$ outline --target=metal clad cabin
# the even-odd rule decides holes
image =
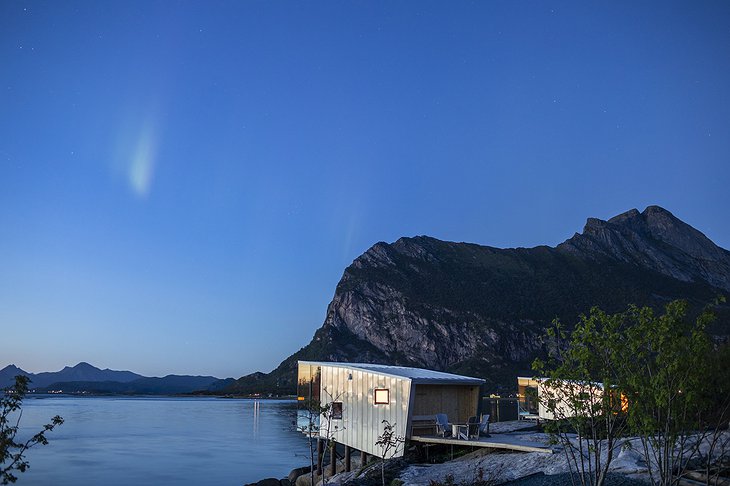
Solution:
[[[557,419],[553,410],[558,412],[558,418],[572,417],[581,413],[590,402],[599,403],[602,399],[604,392],[603,384],[595,382],[581,382],[565,381],[549,386],[547,378],[536,378],[518,377],[518,384],[519,410],[520,418],[553,420]],[[627,412],[628,404],[626,397],[622,393],[614,392],[617,410]],[[576,410],[573,404],[577,400],[585,404]],[[548,402],[553,402],[553,407],[548,407]]]
[[[321,404],[333,404],[334,417],[328,424],[324,416],[320,417],[319,435],[369,454],[380,455],[381,450],[374,444],[383,431],[383,419],[395,425],[395,433],[408,439],[413,435],[414,421],[432,423],[436,413],[446,413],[451,423],[466,423],[469,417],[477,415],[479,387],[485,380],[475,378],[416,368],[371,364],[298,361],[298,400],[303,401],[310,399],[319,400]],[[395,457],[401,456],[404,451],[402,446]],[[329,424],[329,432],[325,429]]]

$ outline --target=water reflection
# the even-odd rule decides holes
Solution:
[[[260,409],[260,403],[258,399],[254,399],[253,404],[253,437],[258,438],[259,415]]]
[[[28,456],[31,468],[20,478],[25,485],[55,485],[204,484],[243,484],[267,477],[285,477],[291,469],[305,465],[309,454],[306,438],[290,426],[296,419],[296,404],[292,401],[201,398],[83,398],[56,397],[44,399],[28,399],[24,405],[23,428],[29,434],[56,413],[66,418],[64,425],[49,435],[50,445],[32,450]]]

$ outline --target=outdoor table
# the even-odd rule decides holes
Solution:
[[[459,439],[468,440],[468,424],[460,424],[452,423],[452,438]]]

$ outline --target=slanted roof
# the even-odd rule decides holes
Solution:
[[[380,374],[394,377],[408,379],[415,384],[457,384],[480,385],[486,381],[483,379],[418,368],[377,364],[361,363],[325,362],[319,362],[299,361],[304,364],[345,368]]]
[[[603,389],[604,387],[603,383],[599,382],[595,382],[572,380],[568,380],[554,379],[553,382],[557,384],[570,384],[585,385],[590,384],[598,388]],[[537,377],[531,378],[518,376],[516,380],[526,380],[530,383],[539,384],[547,382],[551,378],[543,377]]]

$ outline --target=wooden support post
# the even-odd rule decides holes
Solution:
[[[337,466],[336,449],[336,443],[333,439],[333,441],[331,441],[330,452],[330,475],[333,476],[337,473],[336,466]]]
[[[345,472],[351,472],[351,450],[350,446],[346,445],[345,446],[344,454],[345,468]]]
[[[318,437],[317,442],[317,466],[316,473],[321,476],[323,472],[322,464],[323,460],[324,447],[324,443],[322,439]]]
[[[361,467],[367,465],[368,459],[368,454],[365,452],[361,452]]]

